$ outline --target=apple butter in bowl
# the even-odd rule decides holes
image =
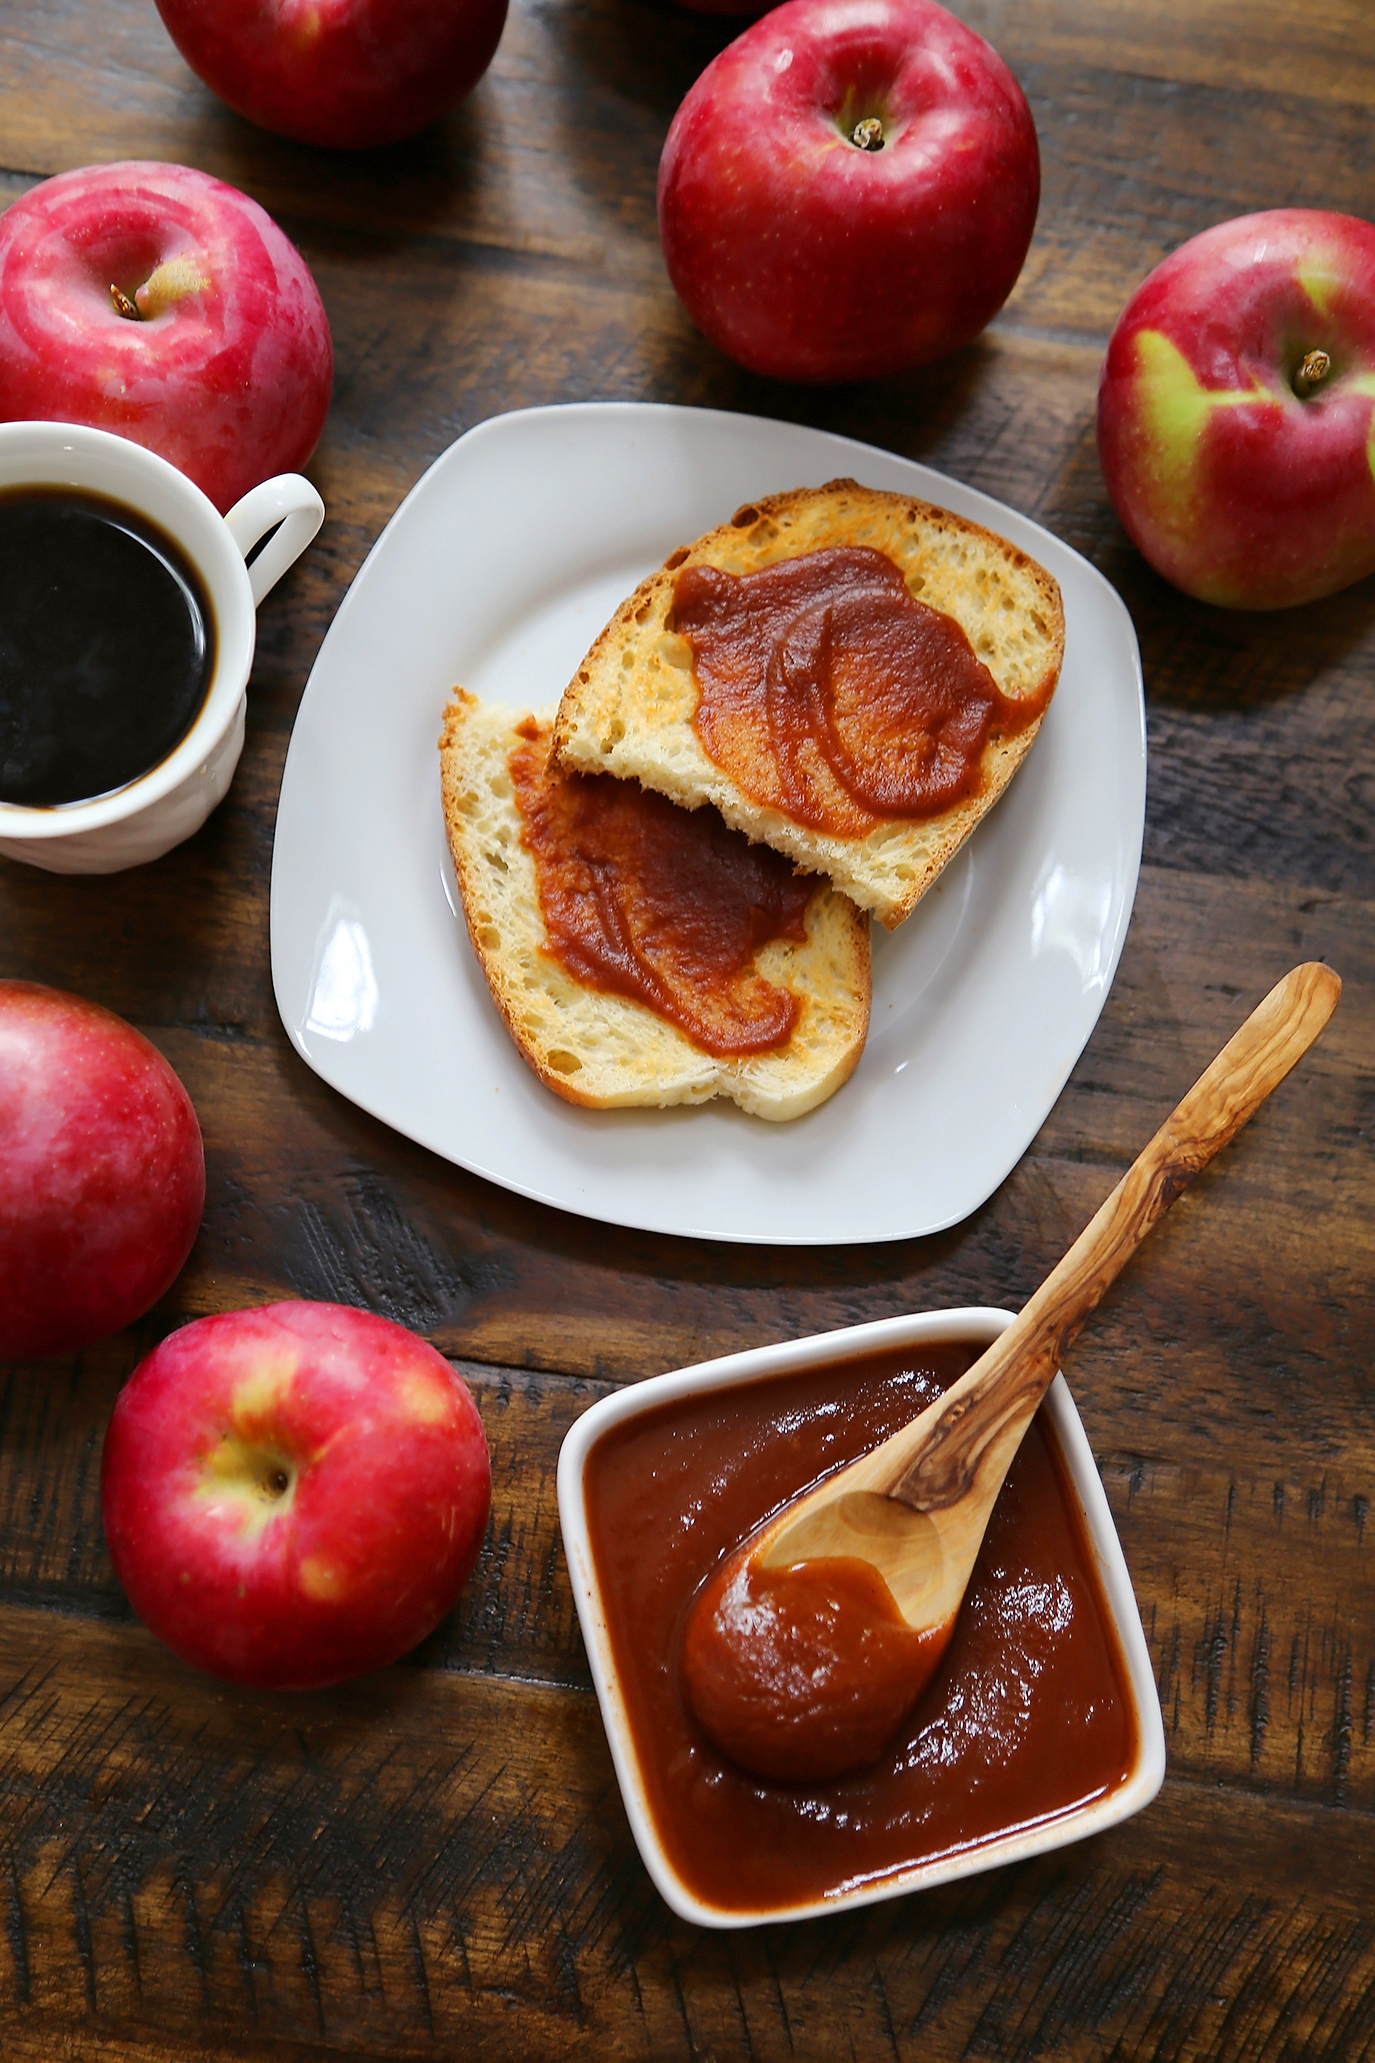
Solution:
[[[597,1404],[568,1435],[559,1466],[560,1511],[576,1600],[623,1795],[642,1857],[669,1905],[696,1923],[727,1927],[810,1915],[919,1888],[1057,1846],[1122,1819],[1150,1800],[1164,1775],[1164,1730],[1129,1579],[1090,1451],[1063,1378],[1058,1378],[1008,1473],[947,1653],[930,1685],[872,1763],[827,1782],[766,1781],[734,1765],[710,1743],[685,1696],[681,1640],[695,1595],[742,1539],[795,1494],[879,1443],[957,1377],[1010,1320],[1004,1312],[972,1310],[907,1317],[732,1357],[633,1386]]]

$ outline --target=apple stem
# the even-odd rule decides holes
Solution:
[[[1299,398],[1305,398],[1325,379],[1331,368],[1330,354],[1320,348],[1309,351],[1301,361],[1294,378],[1294,389]]]
[[[110,297],[116,313],[126,319],[138,321],[142,319],[135,302],[112,283],[109,288]]]
[[[865,151],[876,151],[884,148],[885,140],[882,124],[878,117],[872,116],[861,119],[850,134],[850,141],[858,148]]]

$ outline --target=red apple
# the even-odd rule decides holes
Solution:
[[[295,1689],[322,1687],[394,1661],[428,1634],[454,1603],[478,1555],[490,1504],[490,1469],[481,1422],[466,1386],[434,1348],[389,1320],[340,1305],[288,1302],[201,1319],[172,1334],[139,1365],[117,1400],[105,1441],[102,1465],[102,1518],[115,1569],[138,1616],[178,1657],[211,1674],[259,1687]]]
[[[30,982],[0,980],[0,1362],[75,1350],[134,1321],[168,1289],[187,1258],[200,1222],[206,1186],[201,1135],[191,1100],[173,1069],[152,1044],[124,1020],[91,1002]]]
[[[1039,157],[1033,120],[1017,82],[988,44],[931,0],[788,0],[742,34],[705,69],[677,112],[662,154],[658,186],[659,229],[670,278],[695,321],[723,350],[753,371],[796,381],[853,380],[904,371],[940,357],[970,341],[1002,305],[1018,276],[1030,241],[1039,199]]]
[[[263,209],[237,190],[199,171],[167,163],[119,162],[67,172],[34,187],[0,216],[0,420],[56,420],[86,424],[119,434],[158,453],[189,475],[223,513],[263,478],[302,466],[316,446],[329,405],[333,363],[329,323],[306,262]]]
[[[1097,402],[1099,451],[1109,491],[1127,532],[1150,563],[1177,587],[1202,600],[1238,608],[1272,609],[1324,596],[1375,570],[1375,225],[1353,217],[1306,209],[1281,209],[1235,219],[1203,232],[1169,256],[1136,291],[1113,330]]]
[[[506,16],[507,0],[273,0],[156,0],[164,22],[185,61],[228,106],[268,130],[306,143],[348,149],[387,144],[412,136],[456,107],[485,72],[497,48]]]

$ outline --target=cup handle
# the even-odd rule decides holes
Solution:
[[[253,488],[233,506],[224,518],[232,538],[245,558],[262,537],[276,526],[276,533],[247,569],[255,608],[315,537],[324,519],[324,503],[314,486],[300,474],[289,473],[274,477]]]

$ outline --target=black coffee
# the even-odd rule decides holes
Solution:
[[[157,527],[122,504],[71,489],[43,487],[0,491],[0,801],[48,807],[93,798],[125,786],[162,762],[192,727],[204,703],[214,665],[214,618],[202,581],[178,546]]]

